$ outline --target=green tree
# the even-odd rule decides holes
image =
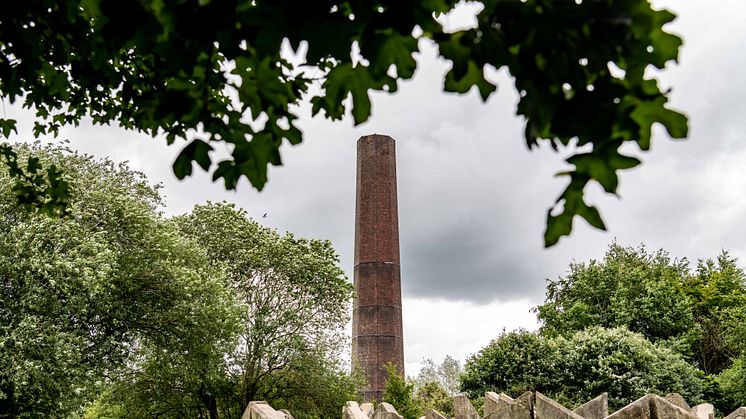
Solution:
[[[716,405],[720,412],[728,413],[746,402],[738,388],[746,386],[746,375],[742,374],[746,353],[746,275],[734,258],[724,251],[714,259],[700,260],[693,270],[685,260],[671,260],[665,251],[649,252],[643,247],[636,249],[612,244],[603,260],[571,265],[569,275],[549,283],[545,303],[536,309],[542,324],[541,333],[547,336],[569,336],[588,327],[622,327],[641,333],[648,339],[678,352],[693,366],[700,370],[704,380],[703,391],[705,399]]]
[[[288,409],[294,417],[304,419],[334,418],[339,416],[340,408],[348,401],[357,399],[358,390],[364,387],[365,378],[358,370],[351,373],[342,369],[337,359],[329,359],[327,354],[303,354],[283,371],[273,375],[266,385],[263,397],[271,401],[272,406],[278,409]]]
[[[459,377],[462,372],[461,362],[447,354],[439,365],[430,358],[423,360],[423,365],[415,380],[416,385],[418,389],[429,383],[436,383],[445,390],[448,395],[452,396],[458,394],[459,381]]]
[[[577,333],[568,338],[558,338],[556,342],[559,350],[559,366],[567,369],[561,375],[561,385],[559,393],[561,397],[573,401],[576,405],[587,401],[603,392],[608,392],[610,407],[619,408],[633,401],[646,393],[666,394],[673,392],[681,394],[693,405],[702,401],[702,384],[700,372],[688,363],[676,352],[668,348],[651,343],[640,334],[633,333],[623,328],[609,329],[593,327]]]
[[[199,248],[207,268],[220,272],[224,287],[230,290],[240,324],[237,341],[210,358],[197,351],[199,343],[185,351],[153,352],[144,355],[144,361],[134,369],[131,380],[120,380],[92,407],[112,417],[196,417],[209,414],[210,419],[239,418],[251,400],[266,400],[277,408],[287,408],[300,419],[336,416],[340,405],[354,397],[359,383],[357,376],[344,372],[338,355],[345,343],[344,329],[349,317],[352,289],[338,265],[338,257],[328,241],[300,239],[289,234],[281,235],[250,220],[244,211],[224,203],[196,206],[191,213],[170,220],[182,236]]]
[[[414,398],[415,384],[412,380],[408,380],[401,374],[393,363],[389,362],[383,366],[386,373],[386,381],[381,399],[384,402],[390,403],[404,419],[418,419],[423,413],[423,411]]]
[[[414,396],[414,400],[421,412],[425,415],[429,409],[433,409],[447,417],[454,417],[454,412],[453,399],[451,394],[437,381],[429,381],[419,385],[418,383]]]
[[[36,109],[35,134],[57,133],[61,126],[89,117],[97,124],[113,123],[153,135],[165,134],[168,142],[190,139],[172,166],[178,178],[190,175],[194,162],[233,189],[244,175],[255,188],[261,189],[267,181],[267,165],[281,165],[280,147],[284,140],[297,145],[303,138],[295,123],[299,102],[310,99],[313,114],[321,112],[330,119],[340,119],[349,108],[356,125],[368,120],[371,112],[370,91],[395,91],[399,80],[412,78],[417,64],[413,57],[421,39],[436,43],[442,57],[454,62],[444,81],[444,91],[464,93],[476,87],[484,101],[497,89],[485,76],[485,69],[508,67],[520,96],[516,112],[526,119],[525,139],[529,148],[546,139],[553,147],[592,144],[590,151],[577,153],[566,160],[575,167],[566,174],[570,182],[555,204],[559,213],[548,211],[545,244],[551,245],[570,232],[575,214],[598,228],[605,228],[597,209],[584,201],[583,192],[588,182],[595,181],[612,194],[618,187],[618,171],[639,165],[640,159],[619,153],[625,141],[649,150],[652,124],[661,123],[674,139],[687,136],[687,117],[666,107],[667,95],[645,69],[677,60],[681,39],[662,28],[676,17],[667,10],[653,10],[648,0],[561,2],[550,0],[507,1],[484,0],[474,28],[447,33],[435,18],[456,6],[457,0],[415,1],[251,1],[186,0],[171,2],[151,0],[46,0],[7,4],[0,12],[0,96]],[[31,203],[63,206],[69,191],[53,186],[61,178],[56,171],[27,176],[9,147],[0,149],[19,186],[31,181]],[[209,151],[219,142],[230,143],[231,157],[214,164]],[[0,133],[6,137],[17,128],[14,119],[0,119]],[[311,89],[312,74],[321,74],[322,90]]]
[[[687,278],[683,285],[683,289],[691,301],[693,314],[700,332],[693,343],[693,353],[696,364],[707,374],[717,373],[730,366],[734,358],[746,352],[746,334],[744,334],[746,321],[746,276],[743,270],[737,266],[736,260],[724,251],[714,260],[700,260],[694,273]]]
[[[352,294],[352,287],[339,266],[338,256],[328,241],[297,238],[290,234],[281,235],[250,220],[245,212],[227,204],[208,204],[195,207],[191,214],[176,217],[174,221],[182,233],[200,245],[212,266],[225,272],[228,286],[242,308],[239,344],[225,356],[228,370],[237,387],[235,403],[241,411],[252,400],[278,401],[301,418],[306,411],[309,417],[336,416],[340,405],[354,396],[356,380],[342,372],[339,357],[347,343],[345,328],[349,319]],[[315,381],[319,386],[307,387]]]
[[[523,330],[508,333],[504,332],[476,354],[467,359],[461,379],[460,389],[466,393],[470,398],[477,398],[483,396],[486,391],[504,392],[516,396],[526,391],[531,390],[539,391],[546,394],[551,394],[552,390],[557,387],[556,382],[559,378],[556,368],[556,349],[552,345],[552,341],[542,337],[537,334]]]
[[[735,360],[731,366],[716,376],[714,380],[718,389],[713,392],[721,404],[720,411],[726,413],[731,412],[741,406],[746,405],[746,356],[741,356]]]
[[[174,226],[164,221],[155,208],[161,203],[157,188],[148,184],[142,175],[107,161],[101,162],[60,149],[23,148],[13,150],[17,155],[41,165],[55,165],[66,171],[71,187],[78,191],[68,205],[69,217],[53,218],[27,211],[18,206],[14,196],[12,174],[0,169],[0,276],[3,280],[0,295],[0,417],[62,417],[77,413],[83,403],[116,379],[146,351],[180,351],[196,342],[205,342],[202,347],[228,342],[239,324],[231,321],[230,299],[219,278],[206,268],[206,257],[188,240],[184,240]]]
[[[590,326],[621,327],[640,333],[653,342],[661,342],[680,352],[706,374],[716,374],[728,367],[744,350],[744,321],[746,317],[746,275],[736,264],[736,260],[723,251],[715,260],[701,260],[693,272],[686,260],[671,260],[666,251],[649,252],[643,247],[635,249],[613,243],[601,262],[571,263],[569,275],[548,283],[545,302],[535,309],[542,324],[541,333],[551,336],[568,335]]]
[[[645,337],[622,328],[610,329],[592,327],[568,337],[551,338],[524,331],[503,334],[467,361],[461,387],[471,397],[477,397],[488,391],[504,392],[515,397],[527,390],[539,391],[568,405],[581,404],[603,392],[609,393],[609,407],[619,408],[650,392],[662,394],[677,391],[693,404],[702,399],[702,381],[698,370],[687,363],[674,351],[649,342]]]
[[[649,252],[643,247],[638,248],[624,247],[612,242],[602,262],[592,261],[588,263],[571,263],[568,276],[548,282],[545,303],[536,308],[537,316],[542,323],[542,333],[549,335],[563,334],[568,335],[590,326],[599,326],[609,328],[621,326],[642,334],[648,339],[655,342],[663,340],[681,338],[694,328],[695,324],[690,300],[682,285],[689,276],[688,262],[684,260],[671,260],[666,251]]]

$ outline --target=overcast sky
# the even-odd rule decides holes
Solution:
[[[153,183],[163,183],[168,215],[188,212],[193,205],[210,200],[235,202],[264,224],[301,236],[330,239],[340,254],[343,267],[351,279],[353,254],[356,139],[365,134],[388,134],[397,140],[397,151],[406,369],[412,375],[423,358],[442,359],[447,353],[462,360],[485,345],[503,329],[538,327],[530,308],[542,302],[546,279],[564,275],[570,262],[601,258],[610,242],[667,249],[673,257],[709,258],[726,249],[746,263],[746,120],[746,3],[740,0],[670,2],[656,1],[680,15],[669,29],[685,38],[679,65],[673,65],[660,75],[663,85],[672,87],[671,104],[690,117],[690,138],[685,141],[671,141],[662,130],[655,130],[651,152],[643,154],[631,147],[626,150],[642,158],[644,165],[621,174],[618,198],[603,194],[597,186],[590,189],[590,201],[598,204],[609,231],[601,232],[576,219],[573,235],[547,251],[542,242],[546,211],[566,184],[552,175],[566,168],[563,161],[570,151],[553,152],[547,147],[529,153],[524,145],[522,120],[514,116],[517,97],[507,71],[489,74],[499,85],[497,94],[484,104],[475,92],[459,96],[442,92],[442,79],[450,64],[437,59],[434,46],[422,41],[417,74],[393,95],[381,94],[373,96],[373,115],[367,123],[354,128],[350,117],[339,123],[310,117],[310,107],[302,106],[300,124],[306,138],[300,146],[283,146],[284,167],[270,169],[269,185],[259,194],[244,181],[237,192],[227,192],[202,173],[181,182],[175,179],[170,167],[181,146],[166,147],[164,141],[109,127],[84,126],[64,129],[61,136],[70,140],[74,149],[119,161],[128,161],[132,168],[146,173]],[[6,106],[7,117],[20,119],[21,137],[30,138],[29,115],[14,107]],[[451,26],[469,25],[469,8],[446,19]]]

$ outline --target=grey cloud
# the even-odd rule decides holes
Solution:
[[[402,264],[405,297],[460,300],[478,303],[524,299],[541,302],[544,280],[564,274],[570,262],[602,257],[608,243],[616,237],[621,244],[635,245],[643,242],[652,248],[662,247],[691,259],[714,256],[724,247],[745,258],[746,202],[741,196],[746,188],[746,121],[746,74],[746,56],[740,47],[746,40],[746,29],[737,18],[746,7],[740,1],[722,1],[717,4],[671,2],[669,7],[679,12],[681,18],[670,27],[686,39],[681,64],[662,73],[663,85],[673,85],[672,105],[689,113],[692,128],[689,141],[669,141],[662,130],[656,129],[652,152],[643,153],[633,147],[628,151],[646,161],[640,168],[621,173],[619,199],[601,192],[596,186],[589,190],[589,202],[598,203],[610,232],[595,231],[581,220],[576,220],[574,234],[552,249],[542,249],[542,238],[546,211],[567,182],[552,175],[566,168],[561,159],[568,151],[557,154],[546,148],[528,153],[522,138],[523,122],[514,116],[516,97],[506,71],[491,76],[499,83],[499,92],[484,105],[474,92],[465,96],[442,93],[442,78],[449,64],[435,59],[433,46],[423,41],[416,79],[402,83],[396,95],[373,94],[373,117],[366,123],[355,128],[348,118],[338,123],[309,117],[308,105],[300,109],[305,142],[297,147],[283,146],[284,167],[271,169],[269,185],[259,194],[243,181],[237,192],[226,192],[202,173],[182,182],[175,180],[169,168],[180,147],[168,147],[162,142],[112,128],[87,126],[64,131],[75,147],[98,156],[109,155],[116,161],[130,160],[132,168],[146,172],[153,182],[163,182],[170,214],[181,213],[206,200],[229,200],[237,203],[264,224],[302,236],[332,239],[346,271],[351,274],[354,221],[355,143],[360,136],[372,133],[389,134],[397,140]],[[9,107],[30,127],[28,115]]]

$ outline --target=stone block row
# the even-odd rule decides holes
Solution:
[[[681,395],[674,393],[668,394],[665,398],[652,394],[646,395],[610,415],[608,407],[608,395],[604,393],[580,406],[571,410],[539,392],[527,392],[515,399],[501,393],[489,392],[485,394],[483,409],[485,415],[481,418],[465,396],[454,396],[455,419],[639,419],[714,419],[714,408],[712,404],[706,403],[690,407]],[[746,419],[746,408],[740,408],[725,419]]]
[[[455,419],[714,419],[714,408],[712,404],[706,403],[690,407],[681,395],[672,393],[662,397],[652,394],[645,395],[612,414],[608,410],[608,395],[604,393],[573,410],[567,408],[539,392],[529,391],[514,399],[502,393],[486,392],[484,399],[483,409],[484,416],[480,415],[469,399],[462,394],[453,397]],[[359,404],[354,401],[348,401],[342,409],[342,419],[404,419],[391,404],[384,402],[374,405],[370,403]],[[277,411],[264,401],[254,401],[248,405],[241,419],[294,419],[286,409]],[[724,419],[746,419],[746,407],[741,407],[729,415]],[[441,413],[431,409],[421,419],[448,419]]]

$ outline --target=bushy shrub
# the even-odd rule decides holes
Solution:
[[[622,328],[609,329],[594,327],[576,333],[570,337],[544,337],[534,333],[522,331],[503,334],[467,361],[461,389],[471,397],[477,397],[487,391],[503,392],[515,397],[528,390],[539,391],[567,405],[578,405],[604,392],[608,392],[610,408],[618,408],[649,392],[661,394],[678,391],[691,403],[700,402],[702,395],[702,380],[698,371],[673,351],[650,342],[641,335]]]
[[[423,414],[422,410],[417,404],[414,399],[414,382],[405,378],[397,369],[395,365],[391,363],[387,363],[384,367],[387,377],[382,397],[382,401],[391,404],[404,419],[417,419]]]
[[[415,391],[415,402],[423,413],[427,413],[428,410],[433,409],[447,417],[453,417],[454,415],[453,399],[446,389],[437,381],[431,381],[423,384]]]
[[[487,391],[505,392],[509,394],[518,395],[527,390],[537,390],[545,393],[555,387],[553,383],[557,374],[555,370],[556,364],[556,350],[550,346],[554,343],[534,333],[523,330],[514,332],[504,333],[466,361],[464,372],[461,378],[461,389],[471,398],[481,397]]]
[[[728,413],[740,406],[746,406],[746,359],[742,356],[735,361],[732,366],[719,374],[714,380],[722,397],[722,409],[723,413]]]
[[[593,327],[576,333],[570,338],[557,337],[552,346],[557,352],[555,367],[559,380],[554,382],[556,386],[551,393],[561,399],[566,399],[576,404],[582,403],[604,392],[608,392],[610,407],[619,408],[647,393],[665,394],[675,392],[680,394],[691,403],[701,402],[702,392],[702,381],[698,370],[683,360],[681,356],[670,349],[651,343],[640,334],[631,332],[623,328],[606,329],[599,327]]]

